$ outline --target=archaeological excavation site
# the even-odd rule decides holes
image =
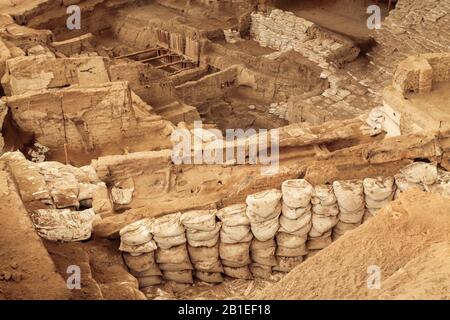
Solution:
[[[0,300],[398,300],[450,300],[450,0],[0,0]]]

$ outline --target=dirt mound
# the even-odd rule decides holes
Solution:
[[[448,242],[450,231],[450,200],[435,195],[413,190],[402,195],[399,199],[380,211],[378,215],[360,227],[346,234],[337,241],[300,265],[278,283],[268,288],[255,297],[261,299],[342,299],[429,298],[448,298],[448,276],[450,261],[450,254]],[[369,271],[375,266],[379,267],[381,279],[381,289],[368,289],[368,282],[373,274]]]

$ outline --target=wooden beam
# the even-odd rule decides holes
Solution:
[[[155,67],[157,69],[161,69],[167,67],[173,66],[177,64],[187,62],[184,60],[180,60],[175,62],[174,62],[159,66]]]
[[[161,47],[157,47],[155,48],[146,49],[141,51],[140,51],[124,55],[114,58],[117,59],[122,59],[132,57],[138,55],[147,53],[151,53],[160,50],[169,50]]]
[[[163,55],[150,58],[144,59],[145,60],[140,60],[140,62],[148,62],[158,60],[165,57],[175,56],[179,56],[177,54],[169,53],[170,54],[165,54]]]

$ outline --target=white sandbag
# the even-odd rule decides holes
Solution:
[[[185,212],[181,215],[180,222],[184,225],[186,229],[201,231],[211,231],[215,229],[216,225],[216,210],[194,210]]]
[[[312,217],[312,213],[307,213],[297,219],[292,220],[287,218],[283,215],[280,218],[280,224],[282,232],[291,233],[291,234],[296,232],[308,225],[311,221]]]
[[[250,222],[246,214],[246,208],[247,208],[246,204],[237,204],[226,207],[222,209],[217,212],[217,217],[222,221],[223,225],[228,227],[237,226],[249,226]]]
[[[186,237],[185,233],[180,234],[175,236],[161,237],[154,235],[154,239],[158,245],[159,248],[164,249],[169,249],[173,247],[181,245],[185,243],[186,243]]]
[[[220,232],[222,226],[222,222],[217,222],[219,223],[216,223],[213,229],[209,231],[196,230],[192,229],[186,229],[186,237],[188,241],[189,242],[202,241],[206,241],[214,239],[218,239],[217,238]]]
[[[278,262],[277,266],[273,267],[273,271],[288,272],[292,271],[295,267],[303,262],[303,256],[293,257],[289,257],[277,256],[277,262]]]
[[[123,253],[123,257],[126,265],[130,269],[137,272],[141,272],[151,268],[152,266],[156,265],[154,254],[154,252],[150,252],[152,253],[148,253],[137,255],[138,256],[131,255],[128,253]]]
[[[222,275],[219,271],[219,273],[215,272],[205,272],[197,270],[195,272],[195,277],[200,280],[209,283],[222,283],[224,280]]]
[[[380,209],[388,205],[393,199],[394,193],[391,193],[393,194],[384,200],[379,201],[373,200],[370,198],[366,197],[365,202],[365,204],[366,208],[371,209]]]
[[[263,222],[255,223],[251,223],[251,229],[253,234],[255,238],[261,241],[266,241],[274,237],[276,234],[280,226],[279,217],[274,217],[276,218]]]
[[[247,207],[246,214],[247,216],[251,224],[252,223],[264,222],[270,220],[271,220],[281,215],[282,209],[282,205],[280,201],[272,213],[269,214],[264,216],[260,216],[259,214],[252,211],[248,208]]]
[[[92,225],[94,221],[101,220],[100,216],[96,215],[93,209],[89,209],[82,211],[72,211],[69,209],[39,209],[32,213],[31,216],[32,221],[37,232],[42,238],[53,241],[82,241],[90,238],[93,229]]]
[[[151,233],[152,225],[153,220],[149,219],[143,219],[138,221],[137,221],[128,225],[120,230],[119,234],[123,243],[131,245],[137,245],[145,243],[153,239],[153,237]]]
[[[233,244],[222,243],[222,241],[219,245],[219,255],[222,262],[224,266],[235,267],[241,267],[247,265],[251,262],[250,255],[250,242],[246,242]]]
[[[341,211],[339,215],[339,220],[345,223],[359,223],[362,221],[364,214],[366,210],[364,208],[360,210],[355,212],[346,212],[342,210]]]
[[[403,174],[399,173],[394,176],[396,185],[397,187],[396,195],[400,194],[399,193],[407,191],[413,189],[418,189],[424,191],[425,189],[423,183],[420,182],[418,183],[408,181],[406,177]]]
[[[271,189],[254,194],[247,197],[246,202],[250,211],[257,214],[262,217],[266,217],[272,214],[275,210],[281,199],[282,195],[281,191],[276,189]]]
[[[246,242],[252,240],[253,236],[249,225],[247,225],[227,226],[223,225],[220,231],[220,241],[224,242],[225,243],[233,243]]]
[[[307,239],[307,235],[299,236],[286,233],[282,232],[279,232],[276,236],[276,241],[277,245],[289,248],[296,248],[300,247],[305,243]]]
[[[271,266],[261,265],[257,263],[252,263],[250,266],[250,270],[253,276],[259,278],[266,280],[271,280],[272,278],[272,268]]]
[[[314,188],[314,193],[312,198],[311,201],[312,204],[320,204],[324,206],[332,205],[336,203],[337,201],[333,189],[331,185],[316,185]]]
[[[227,276],[238,279],[250,280],[254,278],[248,266],[246,265],[247,266],[239,267],[232,267],[224,266],[224,272]]]
[[[314,204],[312,208],[313,213],[317,215],[328,216],[337,216],[339,213],[339,208],[337,204],[337,203],[330,205]]]
[[[154,240],[138,245],[129,245],[122,242],[121,243],[119,249],[121,251],[126,252],[132,254],[134,254],[149,253],[154,251],[157,250],[157,246]]]
[[[286,205],[294,208],[305,207],[309,205],[311,200],[312,195],[314,191],[313,186],[307,181],[303,179],[296,179],[294,180],[287,180],[282,183],[282,193],[283,201]]]
[[[363,180],[364,192],[366,198],[366,202],[369,201],[383,201],[389,198],[392,199],[395,187],[395,181],[393,177],[385,177],[387,178],[380,177],[375,178],[367,178]]]
[[[289,219],[297,219],[302,216],[311,212],[311,204],[306,205],[308,206],[297,208],[293,208],[287,205],[286,203],[282,202],[282,215]]]
[[[279,232],[289,233],[290,234],[299,236],[303,236],[308,234],[312,227],[312,218],[311,221],[303,227],[298,230],[294,232],[284,229],[286,228],[280,227]]]
[[[132,201],[133,194],[134,190],[134,188],[124,188],[114,187],[111,189],[111,193],[112,199],[115,204],[122,205],[129,205]]]
[[[358,211],[363,210],[364,206],[364,193],[362,181],[358,180],[348,180],[344,181],[333,181],[333,188],[338,204],[340,211],[344,211],[349,213]]]
[[[193,282],[192,270],[184,270],[182,271],[163,271],[163,276],[165,280],[169,281],[173,281],[179,283],[181,283],[192,284]]]
[[[432,164],[421,162],[415,162],[401,169],[400,172],[406,179],[409,182],[418,184],[422,183],[426,185],[430,185],[435,183],[438,177],[437,166]]]
[[[448,198],[450,198],[450,182],[438,182],[432,185],[426,186],[425,187],[426,191],[429,192],[441,195],[442,196]]]
[[[325,216],[313,214],[312,217],[312,224],[314,229],[321,233],[324,233],[330,230],[338,223],[339,219],[337,216]]]
[[[169,214],[155,219],[153,225],[153,234],[155,237],[169,237],[178,236],[185,233],[185,229],[183,225],[180,220],[181,216],[181,213],[175,213],[173,214]]]
[[[169,264],[179,264],[183,263],[190,262],[190,259],[188,254],[187,247],[185,244],[167,249],[163,249],[159,248],[156,252],[156,256],[155,257],[158,264],[168,263]]]

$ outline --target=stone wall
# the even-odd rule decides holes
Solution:
[[[359,49],[350,40],[322,29],[313,23],[305,19],[296,16],[291,12],[274,9],[267,15],[256,12],[252,14],[252,21],[250,31],[251,36],[263,47],[269,47],[281,51],[293,50],[300,53],[311,60],[317,63],[323,68],[327,68],[329,62],[340,64],[354,60],[359,54]]]
[[[137,111],[142,105],[142,101],[130,91],[128,84],[123,82],[113,82],[97,85],[86,88],[73,87],[55,90],[53,89],[36,92],[30,92],[6,98],[6,102],[11,111],[13,119],[22,130],[33,134],[38,142],[50,148],[60,149],[66,142],[73,151],[94,151],[103,146],[121,142],[126,143],[127,139],[138,139],[152,149],[148,144],[160,147],[167,147],[171,146],[169,138],[172,128],[169,124],[158,116],[152,115],[145,110]],[[154,134],[154,140],[148,142],[144,140],[150,133]]]

